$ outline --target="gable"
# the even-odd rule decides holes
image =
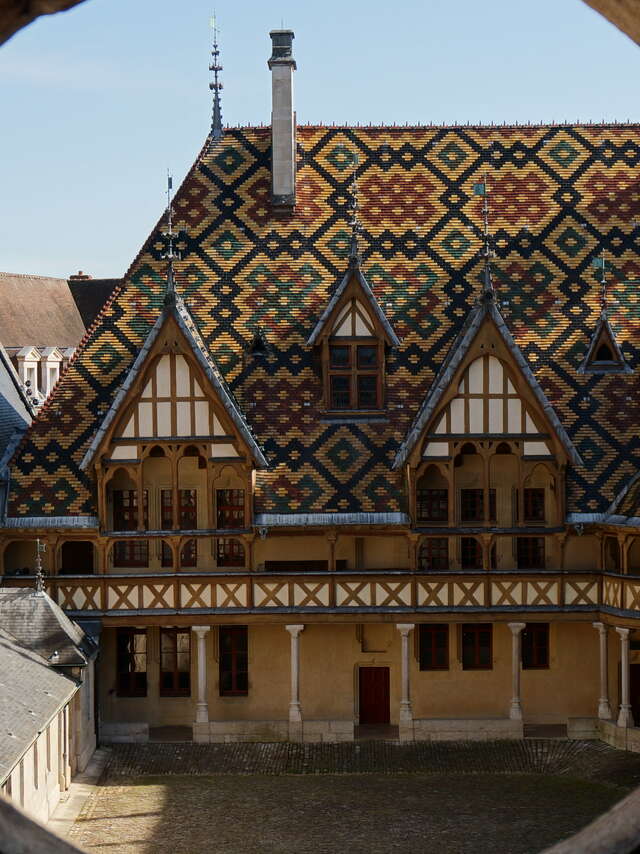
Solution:
[[[444,439],[490,437],[523,440],[523,452],[525,456],[551,457],[553,453],[543,430],[539,425],[539,416],[534,415],[532,407],[515,388],[506,365],[494,355],[484,354],[474,359],[463,371],[454,396],[440,409],[427,429],[422,454],[423,458],[435,458],[449,455],[449,443]]]
[[[333,337],[375,337],[375,328],[374,323],[369,313],[361,301],[354,296],[341,309],[331,327],[330,334]]]
[[[142,443],[157,440],[210,442],[210,456],[214,459],[229,459],[251,456],[259,466],[266,466],[266,461],[256,443],[242,414],[223,381],[181,299],[177,298],[165,306],[114,400],[82,461],[85,470],[96,457],[103,455],[112,460],[134,460]]]
[[[579,373],[632,373],[632,369],[628,365],[620,348],[608,319],[607,311],[602,311],[585,357],[579,369]]]

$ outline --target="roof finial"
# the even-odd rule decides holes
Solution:
[[[172,177],[167,169],[167,230],[163,235],[167,241],[167,250],[162,257],[168,260],[167,279],[164,300],[164,306],[175,305],[175,283],[173,265],[173,261],[179,257],[178,253],[174,252],[174,236],[172,222]]]
[[[213,39],[212,49],[211,53],[213,60],[208,69],[214,73],[214,80],[208,85],[214,94],[213,105],[212,122],[210,136],[213,140],[218,140],[222,138],[223,134],[221,106],[220,99],[220,95],[223,85],[218,78],[219,73],[223,68],[218,61],[220,53],[217,40],[219,31],[216,22],[215,12],[210,21],[212,31]]]
[[[488,184],[486,172],[483,181],[474,185],[474,194],[483,196],[483,234],[484,244],[482,255],[484,262],[483,288],[482,295],[483,300],[493,300],[494,290],[491,275],[491,265],[490,260],[492,256],[489,228]]]
[[[42,567],[42,561],[41,554],[46,550],[46,544],[42,543],[38,537],[36,540],[36,557],[35,561],[36,581],[36,594],[44,594],[45,590],[44,581],[44,577]]]
[[[351,216],[349,224],[351,229],[351,236],[349,256],[349,262],[351,266],[358,267],[361,262],[361,257],[358,239],[361,228],[358,216],[358,193],[357,180],[358,158],[357,152],[354,152],[353,159],[354,166],[350,190],[351,196],[349,205],[351,213]]]
[[[600,281],[601,285],[601,293],[600,297],[601,307],[601,315],[607,315],[607,294],[606,289],[607,285],[606,280],[606,265],[605,252],[603,247],[601,257],[595,257],[592,262],[592,266],[596,269],[601,269],[601,275]]]

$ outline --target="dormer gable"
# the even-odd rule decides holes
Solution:
[[[631,367],[627,363],[622,352],[608,318],[607,313],[605,309],[601,313],[584,359],[578,370],[578,373],[623,373],[628,374],[633,372]]]
[[[570,461],[576,465],[583,465],[580,457],[509,331],[497,307],[491,301],[474,308],[446,357],[394,461],[394,469],[406,464],[416,467],[424,460],[449,458],[455,453],[455,448],[470,439],[518,442],[523,457],[555,459],[560,463]]]
[[[162,441],[207,443],[212,460],[247,459],[260,469],[268,465],[240,409],[230,392],[181,299],[176,297],[175,304],[166,306],[152,329],[98,429],[81,465],[85,471],[101,456],[116,460],[136,458],[138,446],[147,442]]]

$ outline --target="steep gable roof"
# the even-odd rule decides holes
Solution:
[[[640,216],[636,185],[640,154],[640,124],[494,127],[298,127],[297,204],[290,216],[275,216],[270,206],[270,128],[227,129],[223,139],[205,147],[174,198],[177,224],[187,232],[176,267],[177,285],[204,342],[270,463],[255,475],[255,514],[404,513],[403,472],[391,469],[393,461],[452,344],[473,307],[482,272],[479,256],[482,199],[473,195],[473,186],[489,170],[497,257],[494,264],[497,299],[512,336],[585,465],[567,467],[567,512],[602,513],[640,462],[637,402],[640,398],[640,374],[578,374],[578,370],[599,315],[601,287],[590,263],[595,243],[614,259],[609,297],[611,323],[627,359],[634,366],[640,354],[640,305],[635,282],[640,272],[632,221]],[[165,287],[163,224],[158,223],[26,436],[13,462],[9,514],[14,517],[96,516],[92,479],[79,465],[158,315]],[[386,359],[386,413],[374,421],[326,418],[321,379],[308,341],[347,266],[350,236],[349,190],[354,148],[358,150],[360,245],[367,282],[401,343]],[[259,326],[264,330],[270,350],[256,358],[246,351]]]
[[[584,359],[578,370],[581,373],[592,371],[633,373],[632,369],[627,363],[618,343],[614,332],[609,321],[607,311],[602,309],[588,349]],[[608,365],[601,363],[598,359],[598,350],[603,344],[609,348],[613,357]]]
[[[512,336],[502,315],[493,298],[493,293],[484,295],[479,304],[472,309],[463,328],[451,347],[420,408],[408,432],[395,457],[393,466],[396,470],[404,464],[435,413],[439,403],[464,359],[483,322],[488,318],[492,321],[533,393],[573,464],[580,466],[584,464],[558,417]]]
[[[56,346],[61,347],[76,346],[84,335],[85,327],[66,280],[50,277],[5,273],[0,273],[0,339],[6,347],[19,347],[30,344],[40,347]]]
[[[308,344],[313,345],[317,343],[328,321],[331,317],[352,279],[356,280],[367,303],[383,330],[388,342],[392,346],[399,346],[400,342],[374,295],[361,269],[359,264],[350,267],[332,296],[308,339]]]
[[[145,341],[119,390],[113,400],[94,436],[80,464],[81,469],[88,469],[108,429],[120,411],[122,405],[130,389],[143,368],[150,351],[170,315],[177,323],[192,351],[233,423],[250,450],[257,466],[267,468],[268,464],[249,427],[245,418],[218,369],[181,297],[176,294],[171,301],[166,303],[148,334]]]

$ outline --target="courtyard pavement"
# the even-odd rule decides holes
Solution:
[[[330,745],[260,744],[201,745],[188,743],[114,745],[101,784],[88,799],[68,837],[88,852],[119,854],[188,854],[195,851],[216,854],[261,854],[333,852],[384,854],[391,852],[532,854],[578,830],[640,783],[640,755],[620,752],[598,742],[530,739],[512,742],[402,744],[380,741]]]

